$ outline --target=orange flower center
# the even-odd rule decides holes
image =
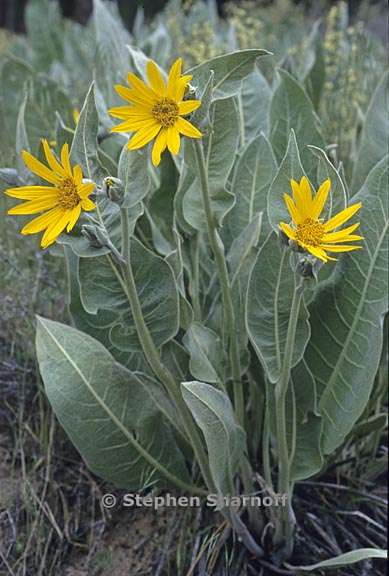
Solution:
[[[164,128],[172,127],[175,123],[179,115],[179,109],[177,103],[173,100],[168,98],[164,98],[153,106],[152,110],[152,114],[156,121]]]
[[[58,203],[62,208],[67,209],[72,209],[76,207],[80,202],[80,198],[77,191],[77,186],[71,178],[65,178],[58,187]]]
[[[297,225],[296,236],[297,241],[305,245],[309,245],[315,247],[320,245],[323,236],[325,232],[324,225],[318,221],[310,218],[306,218],[303,222]]]

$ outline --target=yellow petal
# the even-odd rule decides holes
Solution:
[[[303,218],[307,217],[307,209],[306,211],[307,206],[304,200],[302,193],[300,189],[300,185],[296,180],[292,179],[291,180],[291,185],[293,194],[293,198],[295,205],[301,216],[303,220]]]
[[[154,143],[152,151],[152,162],[154,166],[158,166],[160,162],[162,152],[166,149],[167,143],[167,129],[162,129],[158,135]]]
[[[342,238],[346,237],[357,229],[360,224],[359,222],[338,231],[324,234],[322,240],[324,242],[330,242],[339,241],[341,237]]]
[[[27,151],[23,150],[22,157],[27,167],[35,174],[53,184],[58,184],[60,181],[60,177],[46,167],[43,163],[38,160]]]
[[[82,199],[81,204],[82,209],[85,211],[90,211],[95,209],[96,207],[95,203],[90,200],[91,199],[86,198],[84,199]]]
[[[181,75],[182,65],[182,59],[178,58],[173,64],[170,69],[168,78],[167,89],[167,96],[173,97],[179,80]]]
[[[67,143],[66,143],[62,146],[61,153],[61,161],[64,168],[67,174],[67,175],[71,176],[72,175],[72,171],[70,161],[69,151],[69,147]]]
[[[22,228],[21,232],[23,235],[27,234],[31,234],[39,232],[46,228],[49,224],[59,218],[63,211],[60,207],[55,207],[48,212],[43,214],[29,222]]]
[[[76,207],[72,209],[69,217],[69,221],[67,225],[67,232],[71,231],[75,225],[81,213],[81,204],[79,203]]]
[[[324,226],[326,232],[330,231],[336,228],[352,217],[357,211],[361,208],[362,204],[361,202],[353,205],[343,210],[329,220]]]
[[[143,109],[140,109],[133,105],[131,106],[124,106],[114,107],[108,110],[109,114],[113,117],[124,120],[132,118],[134,119],[138,118],[149,117],[150,114]]]
[[[331,244],[320,244],[321,248],[328,251],[335,252],[345,252],[349,251],[358,250],[362,248],[362,246],[337,245]]]
[[[311,206],[312,198],[312,196],[310,184],[306,176],[303,176],[300,181],[300,192],[304,203],[306,207]]]
[[[155,100],[155,95],[151,89],[140,79],[133,73],[129,72],[127,77],[128,79],[128,83],[133,86],[133,87],[141,98],[147,103],[152,104]]]
[[[62,210],[60,215],[58,219],[53,220],[47,228],[45,233],[42,238],[41,245],[44,249],[54,242],[63,231],[67,225],[69,221],[71,210]]]
[[[147,103],[142,95],[137,91],[133,89],[119,85],[115,85],[115,89],[118,94],[124,99],[148,110],[149,110],[152,106],[147,99]]]
[[[176,83],[172,91],[171,97],[177,102],[181,101],[183,99],[188,83],[191,81],[192,77],[191,75],[185,75],[187,76],[182,76]]]
[[[95,188],[95,184],[93,183],[89,183],[85,184],[81,184],[78,188],[78,193],[80,197],[81,198],[85,199],[86,198],[93,192]]]
[[[167,130],[167,144],[168,148],[171,153],[171,154],[176,155],[179,153],[180,145],[180,138],[178,130],[173,126],[174,127],[169,127]]]
[[[81,166],[77,164],[74,168],[73,171],[73,178],[76,185],[80,185],[82,184],[83,176]]]
[[[49,146],[48,142],[45,138],[44,140],[43,138],[42,143],[45,155],[47,162],[50,167],[57,175],[62,176],[66,176],[66,173],[63,167],[58,161],[55,157]]]
[[[119,124],[111,129],[112,132],[130,132],[138,130],[144,128],[146,128],[151,125],[154,125],[156,121],[153,117],[145,116],[144,118],[136,119],[137,120],[131,119],[127,119],[126,121]]]
[[[155,122],[146,128],[142,128],[132,136],[128,143],[128,149],[132,150],[137,149],[144,146],[149,142],[157,135],[161,128],[161,126]]]
[[[55,207],[57,204],[57,197],[52,198],[30,200],[12,208],[8,210],[8,215],[25,215],[34,214],[48,210]]]
[[[179,114],[181,115],[185,115],[190,113],[197,109],[201,105],[201,101],[197,100],[187,100],[180,102],[178,106],[179,108]]]
[[[289,225],[283,222],[280,222],[279,225],[283,232],[291,239],[295,240],[296,238],[295,230]]]
[[[195,138],[200,138],[202,135],[200,131],[194,126],[189,122],[183,118],[179,117],[175,123],[175,127],[179,132],[188,137]]]
[[[331,183],[330,179],[326,179],[321,185],[311,205],[310,217],[313,219],[317,219],[320,215],[322,211],[328,196],[331,187]]]
[[[304,247],[312,254],[317,258],[318,258],[323,261],[326,262],[330,259],[323,249],[316,247],[308,246]]]
[[[166,91],[166,86],[162,75],[158,67],[154,61],[150,60],[147,64],[147,77],[150,84],[153,90],[159,95],[165,96]]]
[[[292,199],[288,194],[284,194],[284,200],[293,222],[297,225],[301,222],[301,217]]]
[[[58,193],[56,187],[42,186],[24,186],[22,187],[12,188],[5,190],[5,194],[12,197],[25,200],[31,200],[45,198],[56,198]]]

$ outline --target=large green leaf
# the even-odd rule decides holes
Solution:
[[[69,313],[75,327],[80,330],[99,340],[118,362],[133,371],[139,371],[146,372],[150,371],[147,361],[142,352],[138,352],[124,351],[115,346],[110,340],[109,335],[111,328],[117,321],[117,317],[114,312],[107,310],[99,310],[96,314],[91,314],[86,311],[82,304],[80,295],[79,272],[79,261],[80,259],[70,247],[65,245],[64,248],[67,273],[68,291],[68,307]]]
[[[314,110],[313,105],[301,84],[285,70],[278,70],[282,80],[273,95],[270,110],[270,141],[277,159],[280,163],[287,149],[290,130],[294,130],[298,142],[303,144],[301,151],[302,162],[309,175],[312,176],[316,174],[316,162],[306,145],[310,144],[323,148],[324,142],[320,127],[320,122]]]
[[[192,376],[206,382],[224,384],[224,377],[227,361],[221,340],[215,332],[198,322],[193,322],[183,338],[183,342],[190,356],[190,371]]]
[[[60,422],[92,471],[119,486],[131,489],[141,489],[152,484],[170,485],[174,478],[185,481],[188,477],[184,462],[165,420],[146,391],[139,377],[118,364],[101,344],[89,336],[73,328],[38,317],[37,332],[37,353],[40,370],[48,398]]]
[[[98,157],[97,139],[98,129],[98,117],[93,82],[90,87],[81,110],[73,140],[70,153],[72,162],[80,164],[82,168],[84,177],[93,180],[99,181],[105,174],[100,164]]]
[[[184,399],[194,418],[204,435],[207,446],[210,469],[217,491],[224,495],[234,494],[233,478],[238,468],[240,462],[245,453],[245,435],[242,429],[236,424],[231,403],[227,395],[210,385],[194,381],[192,382],[184,382],[181,386]]]
[[[115,3],[107,3],[100,0],[93,0],[93,20],[96,38],[97,53],[96,58],[96,80],[107,102],[112,106],[117,97],[114,88],[115,83],[124,81],[127,73],[130,69],[130,60],[127,45],[130,41],[130,36],[122,22]]]
[[[324,421],[323,448],[326,454],[330,453],[341,444],[364,410],[372,388],[381,353],[383,316],[387,308],[387,230],[388,226],[387,205],[388,165],[385,157],[370,173],[364,185],[354,199],[363,203],[360,213],[361,231],[364,238],[361,250],[343,255],[329,279],[321,285],[315,299],[310,308],[312,336],[306,352],[306,361],[316,380],[320,396],[319,409]]]
[[[389,93],[388,88],[389,70],[383,76],[374,93],[368,108],[360,139],[358,154],[354,167],[351,188],[353,193],[357,192],[362,185],[370,171],[388,152],[389,128]]]
[[[225,226],[231,239],[236,238],[261,211],[265,216],[262,223],[264,228],[268,229],[267,216],[267,201],[268,191],[277,171],[277,165],[270,145],[264,134],[259,134],[245,146],[237,162],[234,173],[231,190],[236,199],[235,205],[226,217]]]
[[[271,225],[275,230],[279,230],[279,221],[289,222],[290,216],[285,205],[284,194],[291,192],[291,179],[300,180],[305,173],[301,163],[299,150],[296,139],[295,133],[291,129],[287,149],[273,181],[270,186],[267,201],[267,208],[268,218]]]
[[[255,69],[248,77],[243,80],[240,95],[240,121],[243,126],[243,143],[248,142],[262,131],[266,134],[268,133],[269,112],[272,92],[265,78],[258,69]]]
[[[247,329],[251,342],[263,365],[269,380],[274,383],[279,379],[283,360],[291,306],[295,287],[294,273],[290,264],[290,251],[281,246],[279,239],[273,231],[269,236],[259,252],[250,277],[247,299]],[[302,357],[310,335],[307,310],[302,300],[296,331],[295,343],[292,360],[292,366],[296,365]]]
[[[234,196],[226,190],[226,181],[233,164],[239,137],[238,119],[235,102],[233,97],[212,103],[210,111],[210,122],[209,133],[203,140],[204,152],[213,209],[218,221],[222,221],[225,215],[232,207],[234,200]],[[206,230],[206,222],[203,207],[201,192],[199,188],[199,181],[197,177],[188,188],[183,198],[183,214],[188,224],[198,230]],[[185,151],[186,160],[193,174],[197,174],[197,166],[193,150],[189,147],[189,143]]]
[[[137,239],[131,238],[131,260],[140,302],[145,320],[155,343],[159,347],[172,338],[177,333],[179,320],[178,305],[178,293],[172,270],[164,260],[146,248]],[[141,349],[124,286],[119,280],[119,276],[109,255],[104,255],[97,258],[81,258],[79,265],[79,275],[82,305],[89,314],[97,314],[99,310],[108,310],[115,318],[110,329],[110,339],[114,346],[122,350],[137,352]]]
[[[325,207],[320,216],[324,219],[328,219],[333,215],[345,208],[347,204],[347,194],[345,186],[338,169],[337,170],[328,157],[325,151],[314,146],[307,146],[319,160],[317,171],[317,184],[320,185],[325,179],[329,178],[331,182],[331,190]]]
[[[129,150],[127,146],[124,146],[120,156],[118,167],[118,178],[121,179],[124,185],[124,196],[123,207],[132,207],[140,201],[150,192],[151,184],[148,169],[148,152],[147,147],[140,150]]]
[[[214,91],[213,95],[214,99],[226,98],[237,94],[241,86],[241,81],[253,71],[257,58],[269,54],[266,50],[256,49],[249,49],[235,52],[216,57],[201,64],[189,70],[188,73],[193,74],[193,82],[201,94],[209,78],[210,72],[214,71]]]

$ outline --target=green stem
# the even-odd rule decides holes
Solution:
[[[144,319],[137,291],[131,263],[130,250],[130,239],[128,213],[127,209],[121,209],[122,237],[122,271],[126,286],[126,290],[138,336],[145,356],[151,368],[158,379],[163,383],[181,415],[185,431],[191,443],[201,471],[208,488],[212,492],[216,491],[209,468],[208,462],[201,438],[191,414],[185,403],[174,378],[168,369],[161,362],[159,353]]]
[[[244,424],[244,401],[243,390],[241,380],[241,372],[239,348],[237,338],[237,334],[234,309],[228,271],[224,253],[224,247],[217,232],[217,226],[211,204],[211,200],[207,174],[207,169],[203,149],[201,142],[197,140],[193,140],[193,146],[196,158],[201,189],[203,206],[206,218],[208,238],[218,271],[218,275],[221,288],[223,307],[223,311],[225,318],[226,331],[228,335],[230,359],[233,379],[234,401],[237,421],[242,427]]]
[[[281,522],[276,526],[275,541],[276,545],[286,544],[287,548],[291,549],[295,523],[293,511],[291,505],[292,486],[290,480],[290,461],[287,438],[286,417],[286,399],[290,379],[296,332],[299,313],[303,290],[301,285],[296,283],[292,301],[289,320],[284,354],[282,364],[280,377],[275,387],[276,434],[277,436],[278,458],[278,493],[288,495],[288,505],[280,508]]]

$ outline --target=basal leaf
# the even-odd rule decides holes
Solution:
[[[245,435],[243,431],[236,423],[231,403],[227,395],[210,385],[194,381],[192,382],[184,382],[181,386],[184,399],[194,418],[204,435],[207,446],[209,462],[212,476],[218,492],[224,495],[234,494],[233,477],[245,452]]]
[[[116,362],[102,344],[76,329],[38,317],[37,334],[37,352],[40,369],[48,398],[60,422],[92,471],[118,486],[138,490],[154,484],[169,485],[174,477],[185,481],[188,477],[183,458],[176,445],[172,434],[164,419],[146,392],[138,377]]]

